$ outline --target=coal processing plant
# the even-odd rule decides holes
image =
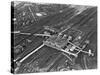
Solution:
[[[40,3],[36,3],[20,1],[12,1],[11,4],[11,73],[18,74],[28,73],[45,72],[52,72],[65,71],[78,70],[82,70],[97,69],[97,7],[95,6],[76,5],[70,4],[60,4]]]

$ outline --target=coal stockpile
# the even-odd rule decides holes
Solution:
[[[96,69],[97,67],[97,20],[97,7],[95,6],[88,6],[60,4],[43,4],[27,2],[21,2],[17,1],[11,3],[11,27],[12,25],[11,32],[11,43],[11,72],[16,74],[25,73],[45,72],[65,71],[73,70],[77,70]]]

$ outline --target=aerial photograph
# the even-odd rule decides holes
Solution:
[[[16,74],[32,73],[47,72],[53,72],[81,70],[86,70],[97,69],[98,67],[98,62],[97,58],[98,54],[97,45],[97,6],[82,5],[66,4],[46,3],[37,3],[25,1],[12,1],[11,4],[11,73]]]

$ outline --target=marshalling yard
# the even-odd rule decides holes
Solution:
[[[97,7],[95,6],[88,6],[65,4],[49,4],[45,3],[43,4],[39,3],[21,2],[12,2],[11,5],[11,31],[11,57],[11,72],[14,73],[25,73],[44,72],[49,72],[62,71],[77,70],[96,69],[97,67]]]

